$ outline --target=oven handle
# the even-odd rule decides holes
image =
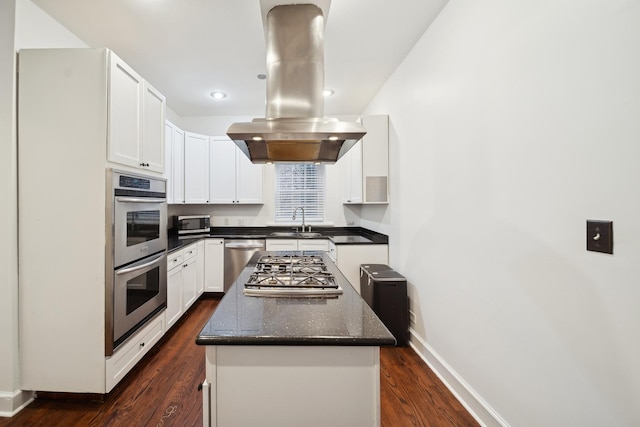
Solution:
[[[155,257],[151,260],[143,264],[119,270],[116,273],[116,275],[120,275],[143,269],[159,261],[163,258],[166,257],[166,253],[162,253]]]
[[[166,199],[152,198],[143,198],[121,197],[116,197],[115,200],[119,202],[130,203],[162,203],[166,202]]]

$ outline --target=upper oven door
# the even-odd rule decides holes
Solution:
[[[167,210],[166,199],[149,197],[121,196],[116,196],[114,202],[114,266],[117,267],[167,249],[167,235],[166,231],[167,217]]]

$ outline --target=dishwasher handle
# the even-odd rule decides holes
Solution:
[[[243,250],[260,249],[264,249],[265,245],[264,244],[246,243],[229,243],[225,244],[226,248]]]

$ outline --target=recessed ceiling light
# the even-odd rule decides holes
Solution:
[[[334,93],[334,91],[332,90],[327,89],[323,90],[323,96],[326,97],[332,96]]]
[[[263,139],[263,138],[259,136],[255,136],[251,138],[254,139],[252,140],[259,141]]]
[[[338,137],[337,136],[331,136],[328,138],[330,141],[334,141],[338,140]]]
[[[213,91],[215,92],[211,92],[210,96],[215,99],[223,99],[227,97],[226,93],[218,91]]]

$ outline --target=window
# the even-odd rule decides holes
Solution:
[[[306,223],[324,221],[325,179],[325,169],[324,165],[301,163],[284,163],[275,165],[276,176],[275,181],[275,222],[291,222],[295,207],[304,207]]]

